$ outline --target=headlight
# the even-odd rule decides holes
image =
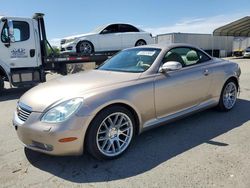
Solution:
[[[69,43],[74,41],[76,39],[74,38],[70,39],[67,39],[65,43]]]
[[[81,98],[73,98],[75,99],[68,100],[61,103],[57,105],[49,110],[42,116],[41,120],[42,122],[53,123],[57,123],[62,122],[66,120],[73,114],[76,112],[83,102],[83,99]]]

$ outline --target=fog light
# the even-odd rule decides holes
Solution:
[[[53,146],[52,145],[40,143],[41,142],[32,141],[32,144],[29,146],[44,150],[48,151],[52,151],[53,150]]]
[[[70,46],[66,48],[68,50],[72,50],[73,48],[74,47]]]

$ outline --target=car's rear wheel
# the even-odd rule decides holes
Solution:
[[[138,40],[135,45],[136,46],[140,46],[148,44],[145,42],[147,41],[142,40]]]
[[[112,106],[112,107],[105,109],[98,114],[94,119],[90,125],[89,129],[86,136],[86,146],[89,153],[93,156],[98,159],[112,159],[117,157],[124,153],[130,144],[132,139],[134,135],[134,131],[135,123],[134,118],[131,112],[125,108],[121,106]]]
[[[78,54],[79,53],[86,55],[89,55],[94,52],[94,48],[93,46],[90,42],[86,41],[82,41],[78,43],[76,49]]]
[[[4,80],[0,74],[0,91],[4,89]]]
[[[223,111],[227,111],[231,110],[234,106],[236,102],[237,98],[238,88],[236,82],[233,80],[228,80],[224,85],[221,93],[220,100],[218,106],[217,106],[219,110]]]

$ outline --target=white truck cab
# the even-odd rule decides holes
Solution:
[[[4,80],[10,82],[11,86],[29,85],[41,81],[41,75],[40,66],[42,65],[41,52],[40,47],[41,49],[40,41],[38,25],[38,20],[29,18],[9,17],[0,17],[0,29],[1,33],[0,48],[0,82]],[[0,84],[0,90],[3,89],[3,83]]]

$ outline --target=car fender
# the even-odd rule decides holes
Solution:
[[[96,37],[96,39],[92,36],[84,36],[86,37],[81,37],[76,39],[74,43],[75,43],[76,47],[78,43],[82,41],[87,41],[91,43],[94,47],[95,48],[98,42],[97,43],[98,39]]]
[[[139,40],[143,40],[148,44],[154,44],[154,40],[153,39],[150,35],[151,34],[147,32],[143,32],[139,34],[137,39],[136,42]]]
[[[78,113],[82,113],[86,115],[88,114],[89,117],[92,117],[91,122],[96,116],[96,115],[104,109],[112,105],[122,105],[127,106],[132,109],[136,114],[138,121],[139,124],[138,129],[139,133],[141,132],[142,128],[142,118],[138,108],[128,100],[124,98],[120,98],[122,99],[106,100],[102,100],[102,102],[97,102],[96,104],[92,104],[92,102],[90,107],[89,103],[90,105],[90,101],[88,99],[83,101],[87,104],[84,104],[88,107],[82,110],[84,111]],[[85,111],[88,110],[88,112]]]
[[[225,77],[223,86],[226,82],[226,81],[230,79],[231,78],[235,78],[237,81],[238,87],[239,85],[239,79],[241,72],[239,65],[235,63],[231,63],[229,66],[225,66]]]
[[[142,119],[141,114],[139,112],[138,108],[130,102],[128,100],[120,99],[121,100],[117,100],[107,101],[101,105],[97,107],[93,112],[92,110],[92,115],[94,115],[93,118],[101,111],[106,108],[113,105],[122,105],[127,106],[132,109],[133,109],[133,110],[136,114],[137,117],[134,118],[138,118],[139,124],[139,133],[141,129],[141,128],[140,124],[141,126]]]
[[[154,85],[153,81],[149,79],[148,82],[142,82],[138,81],[136,85],[130,85],[130,82],[117,85],[113,86],[108,86],[94,90],[89,92],[84,95],[84,104],[89,107],[82,110],[85,115],[94,116],[103,109],[111,105],[118,104],[123,104],[128,106],[133,109],[137,116],[139,123],[139,133],[142,131],[144,123],[149,120],[156,118],[155,114],[154,97]]]

